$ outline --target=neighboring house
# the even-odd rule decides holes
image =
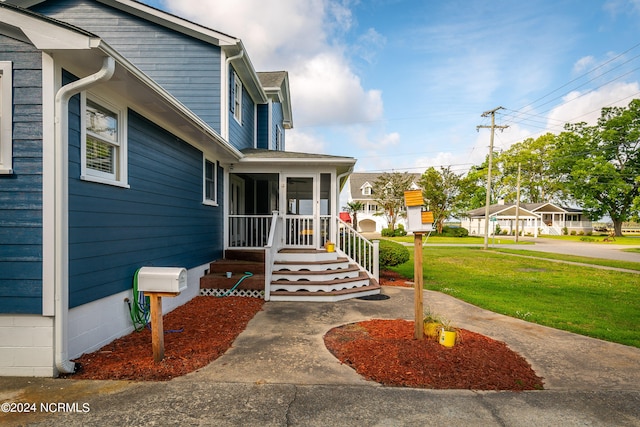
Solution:
[[[363,232],[381,232],[383,228],[388,228],[388,223],[383,211],[376,203],[376,196],[373,191],[373,183],[383,174],[375,173],[353,173],[349,176],[347,188],[347,196],[348,202],[360,201],[363,205],[363,209],[357,212],[358,226],[358,231]],[[410,174],[415,178],[410,189],[419,189],[417,183],[421,176],[420,174]],[[399,216],[396,225],[401,225],[406,228],[406,218]]]
[[[494,234],[498,226],[501,233],[514,234],[516,227],[516,217],[519,222],[518,229],[522,235],[531,235],[536,237],[540,234],[549,235],[560,235],[573,232],[586,234],[593,231],[592,223],[579,209],[562,207],[551,203],[521,203],[518,210],[514,203],[500,203],[489,206],[490,234]],[[461,220],[461,226],[469,231],[469,235],[484,235],[485,219],[485,207],[468,211],[466,217]]]
[[[293,126],[287,72],[256,73],[241,40],[131,0],[13,0],[0,3],[0,338],[0,375],[52,376],[73,371],[73,359],[133,330],[126,301],[132,298],[133,275],[142,266],[186,267],[188,289],[175,298],[164,298],[165,313],[199,294],[201,277],[230,248],[296,248],[321,249],[326,241],[337,239],[338,195],[355,163],[354,158],[285,152],[285,130]],[[266,283],[265,299],[271,294]]]

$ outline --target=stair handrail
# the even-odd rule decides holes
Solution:
[[[379,240],[375,239],[371,241],[355,229],[348,223],[339,218],[336,218],[337,228],[338,232],[336,246],[336,250],[345,256],[351,261],[357,264],[366,271],[369,276],[379,282]]]
[[[282,228],[283,218],[278,211],[273,211],[271,225],[267,243],[265,246],[265,294],[264,298],[266,302],[270,300],[270,284],[271,284],[275,255],[283,246],[283,237]]]

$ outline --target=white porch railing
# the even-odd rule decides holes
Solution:
[[[270,229],[272,224],[273,215],[229,215],[229,233],[228,248],[264,248],[267,243]]]
[[[338,233],[336,245],[336,249],[366,270],[369,275],[379,282],[379,240],[370,241],[347,223],[336,217],[336,221]]]
[[[272,218],[267,244],[265,246],[265,301],[270,301],[270,282],[271,284],[275,255],[283,246],[283,238],[282,240],[283,232],[282,227],[283,221],[279,221],[279,213],[274,210]]]

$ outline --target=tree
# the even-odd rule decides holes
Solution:
[[[435,168],[431,167],[424,172],[419,181],[423,196],[425,205],[427,209],[433,212],[434,218],[438,233],[442,234],[443,223],[447,218],[451,216],[454,204],[459,194],[460,190],[459,184],[460,178],[447,167],[441,167],[439,173]]]
[[[364,206],[362,202],[358,201],[351,201],[353,202],[348,202],[346,206],[343,207],[343,211],[344,210],[350,214],[351,214],[353,223],[353,227],[356,231],[358,225],[357,212],[363,210]]]
[[[388,226],[391,230],[395,230],[395,225],[397,221],[402,213],[404,206],[404,191],[409,190],[413,182],[414,177],[406,172],[403,173],[397,172],[391,173],[384,173],[376,178],[372,185],[372,194],[378,206],[382,208],[383,214],[387,220]]]
[[[593,219],[608,215],[614,223],[615,236],[621,236],[622,224],[639,213],[640,181],[640,100],[636,99],[629,103],[628,107],[607,107],[602,109],[601,116],[595,126],[589,126],[585,123],[569,124],[565,126],[566,131],[558,136],[554,158],[554,171],[562,182],[566,193],[581,204],[586,213]]]
[[[517,190],[517,177],[518,165],[521,165],[521,201],[532,203],[539,203],[557,201],[561,192],[557,181],[550,172],[553,149],[557,137],[550,132],[535,139],[529,138],[513,145],[507,150],[498,155],[496,161],[501,171],[497,178],[501,183],[504,199],[509,202],[515,202]]]

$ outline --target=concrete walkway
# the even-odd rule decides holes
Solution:
[[[27,402],[77,402],[79,408],[88,407],[89,411],[0,415],[1,425],[60,425],[73,426],[102,425],[327,426],[408,426],[425,425],[468,426],[556,426],[640,426],[640,349],[593,339],[533,324],[486,311],[440,293],[425,291],[424,302],[439,312],[445,312],[457,325],[505,342],[529,361],[538,375],[544,377],[545,390],[528,392],[478,392],[467,390],[430,390],[386,387],[364,380],[348,367],[339,363],[324,347],[322,337],[331,327],[372,318],[413,318],[413,289],[386,286],[383,291],[391,298],[379,301],[350,300],[337,303],[302,303],[270,302],[252,320],[227,353],[200,371],[164,383],[145,383],[12,378],[0,378],[0,401]]]

